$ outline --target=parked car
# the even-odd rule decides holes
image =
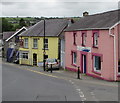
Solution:
[[[52,59],[48,58],[47,60],[46,58],[46,63],[45,63],[47,68],[50,69],[51,67],[52,64],[52,68],[55,69],[59,69],[60,65],[59,60],[55,59]]]

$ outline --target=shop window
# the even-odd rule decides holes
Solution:
[[[28,59],[28,53],[22,53],[21,55],[22,59]]]
[[[72,52],[72,64],[76,65],[77,60],[77,56],[76,52]]]
[[[118,66],[118,72],[120,75],[120,61],[119,59]]]
[[[101,69],[101,57],[99,56],[93,56],[94,62],[93,61],[94,71],[100,71]]]

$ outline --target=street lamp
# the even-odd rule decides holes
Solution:
[[[43,63],[44,70],[45,72],[45,53],[46,55],[45,48],[45,19],[43,20],[44,22],[44,41],[43,39],[44,43],[43,45],[44,45],[43,59]]]

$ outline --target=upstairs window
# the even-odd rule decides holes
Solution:
[[[24,48],[28,48],[28,38],[25,38],[24,41]]]
[[[73,33],[73,45],[76,45],[76,33]]]
[[[48,49],[48,39],[45,39],[44,43],[45,42],[45,43],[44,46],[45,44],[45,49]]]
[[[86,37],[87,37],[86,33],[82,33],[82,46],[85,46],[86,44]]]
[[[38,39],[36,38],[34,39],[33,40],[33,48],[38,48]]]
[[[98,47],[98,39],[99,35],[98,32],[94,32],[93,35],[93,47]]]

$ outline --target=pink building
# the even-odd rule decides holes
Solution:
[[[120,67],[117,65],[120,65],[120,32],[119,34],[120,26],[120,18],[118,18],[119,13],[120,15],[120,10],[113,10],[115,11],[111,11],[103,13],[92,15],[88,15],[83,17],[78,21],[65,30],[65,68],[73,71],[77,71],[79,66],[81,71],[81,72],[93,77],[95,77],[106,80],[111,81],[113,81],[120,80]]]

